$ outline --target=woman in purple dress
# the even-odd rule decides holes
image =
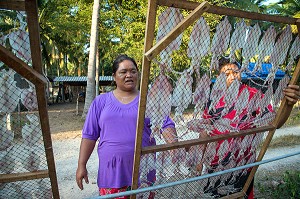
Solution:
[[[125,191],[131,189],[134,154],[136,130],[138,112],[139,92],[137,88],[138,74],[138,68],[134,59],[125,55],[119,55],[113,63],[113,75],[116,85],[116,89],[110,92],[97,96],[91,104],[82,132],[82,138],[79,155],[78,166],[76,173],[76,180],[80,189],[83,189],[82,179],[88,184],[88,176],[86,166],[88,160],[93,150],[97,140],[99,139],[98,149],[99,165],[97,182],[99,189],[99,194],[102,195]],[[167,115],[162,128],[162,134],[167,142],[172,142],[176,140],[175,135],[176,135],[175,124]],[[156,144],[154,138],[150,139],[151,130],[150,129],[150,122],[149,118],[145,118],[145,124],[143,132],[142,147],[150,146]],[[153,170],[148,173],[147,180],[153,183],[155,180],[155,171]],[[149,198],[153,198],[155,194],[151,193]],[[128,197],[119,197],[122,198],[130,198]]]

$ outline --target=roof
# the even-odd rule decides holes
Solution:
[[[87,77],[85,76],[58,76],[60,77],[56,77],[52,80],[55,82],[85,82],[87,81]],[[113,77],[111,76],[99,76],[99,81],[106,81],[110,82],[113,81]]]
[[[86,86],[87,84],[87,77],[85,76],[58,76],[60,77],[55,77],[53,80],[53,82],[58,82],[69,85],[76,86]],[[111,76],[99,76],[99,85],[102,86],[106,86],[111,85],[111,84],[113,81],[113,77]]]

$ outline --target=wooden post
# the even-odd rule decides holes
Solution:
[[[133,170],[132,183],[132,189],[134,190],[138,188],[138,184],[139,172],[141,154],[142,142],[142,137],[144,125],[144,119],[146,107],[146,102],[148,87],[150,68],[150,62],[144,55],[143,58],[142,70],[141,81],[140,92],[139,107],[137,125],[136,137],[135,146],[135,150]],[[155,23],[156,19],[157,5],[156,0],[148,0],[148,9],[146,27],[145,36],[146,34],[144,45],[144,53],[152,47],[154,39]],[[130,199],[135,199],[137,195],[132,195]]]
[[[46,84],[39,84],[35,85],[37,96],[39,110],[40,122],[42,131],[45,150],[48,167],[49,175],[52,189],[53,197],[59,199],[59,192],[56,173],[52,144],[47,106],[46,91]],[[26,0],[25,5],[27,16],[27,20],[30,39],[30,45],[32,61],[32,65],[35,70],[42,75],[43,74],[42,63],[42,57],[41,53],[39,28],[38,17],[38,9],[36,0]]]

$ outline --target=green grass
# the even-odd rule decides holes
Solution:
[[[287,198],[292,199],[299,199],[300,197],[300,171],[285,171],[285,172],[278,177],[277,175],[277,180],[274,180],[274,178],[270,179],[267,176],[265,180],[263,181],[268,181],[271,183],[264,183],[258,182],[257,185],[256,185],[259,191],[259,194],[255,194],[257,198],[264,198],[285,199]]]

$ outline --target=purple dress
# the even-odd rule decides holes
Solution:
[[[99,140],[98,149],[99,164],[97,184],[99,188],[120,188],[126,186],[131,186],[133,165],[136,130],[138,112],[139,94],[130,104],[123,104],[116,99],[112,92],[100,95],[95,98],[90,107],[82,132],[82,138],[93,140]],[[145,122],[142,141],[142,147],[151,146],[156,144],[154,138],[150,139],[151,130],[150,129],[150,122],[149,118],[145,118]],[[175,127],[174,122],[167,116],[162,128]],[[155,176],[155,172],[150,172],[152,176],[153,180]]]

